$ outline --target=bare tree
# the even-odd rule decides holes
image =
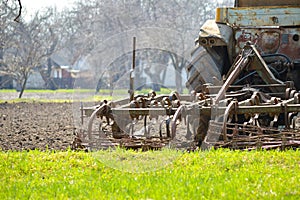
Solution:
[[[18,12],[18,7],[17,2],[13,1],[2,1],[0,4],[0,19],[1,17],[0,24],[0,61],[3,60],[5,49],[10,43],[12,39],[13,33],[11,30],[13,29],[13,26],[16,22],[13,21]],[[11,87],[9,75],[8,77],[6,74],[1,73],[1,69],[3,69],[3,64],[4,63],[0,62],[0,88],[7,87],[7,86]]]
[[[15,2],[6,1],[2,1],[2,2],[0,5],[0,19],[1,17],[0,24],[0,28],[1,26],[0,33],[0,59],[3,58],[4,48],[5,46],[9,41],[11,37],[12,36],[10,31],[7,30],[10,30],[12,27],[12,22],[13,16],[15,16],[17,14],[18,8]],[[7,27],[5,28],[2,27]]]
[[[21,18],[22,10],[22,5],[21,0],[16,0],[18,1],[19,9],[18,14],[14,19],[14,21],[19,22],[20,16]]]
[[[101,0],[77,1],[73,6],[54,17],[48,13],[41,15],[37,15],[32,21],[16,23],[9,26],[6,25],[8,17],[20,21],[20,14],[22,10],[21,0],[5,0],[2,5],[6,5],[5,11],[12,13],[9,15],[1,12],[1,27],[6,27],[1,30],[0,40],[1,44],[0,49],[0,57],[2,64],[1,71],[11,75],[16,80],[20,81],[21,88],[25,88],[27,80],[33,69],[37,68],[47,60],[48,69],[42,75],[50,88],[51,84],[50,74],[52,65],[49,56],[60,49],[71,65],[75,65],[79,61],[88,57],[93,60],[94,70],[93,76],[100,75],[114,61],[106,62],[99,59],[99,54],[108,54],[114,59],[121,55],[129,53],[128,48],[128,42],[125,37],[118,37],[118,34],[126,33],[138,36],[137,41],[141,35],[151,45],[147,45],[140,48],[156,48],[168,53],[169,59],[177,72],[176,83],[178,90],[182,91],[182,71],[186,65],[189,53],[193,47],[193,41],[197,34],[200,26],[205,20],[205,19],[214,15],[214,8],[222,3],[222,0],[216,2],[207,0],[200,1],[196,0],[168,0],[164,1],[154,0],[112,0]],[[120,49],[117,53],[112,50],[100,47],[103,42],[112,38],[116,40],[108,48]],[[154,27],[163,30],[170,30],[168,33],[163,31],[141,33],[146,28],[152,28]],[[152,54],[148,56],[147,60],[155,61],[160,55]],[[157,77],[164,77],[164,70],[157,70]],[[116,54],[120,53],[114,57],[111,53]],[[145,73],[152,71],[146,69]],[[7,17],[2,21],[4,15]],[[8,3],[14,6],[7,6]],[[172,35],[166,35],[172,32]],[[161,53],[165,57],[165,53]],[[149,76],[154,77],[153,74]]]
[[[122,0],[93,0],[89,1],[79,1],[74,8],[65,13],[65,22],[63,34],[65,34],[64,45],[69,55],[72,64],[74,64],[79,60],[88,56],[91,64],[95,67],[93,75],[98,74],[100,76],[110,63],[105,62],[100,55],[106,54],[113,59],[117,50],[120,56],[124,54],[128,53],[128,40],[134,36],[137,36],[137,42],[139,45],[140,36],[147,40],[149,45],[141,48],[156,48],[168,52],[169,58],[176,71],[176,84],[179,91],[182,91],[182,72],[188,61],[189,55],[194,45],[194,41],[201,25],[206,19],[214,16],[215,7],[219,4],[221,0],[217,2],[206,0],[201,1],[197,0],[168,0],[164,1],[154,0],[130,0],[126,1]],[[159,31],[151,32],[140,33],[146,29],[154,28]],[[101,46],[107,41],[108,39],[110,43],[106,48]],[[147,60],[155,60],[158,55],[152,54],[154,57]],[[130,38],[121,34],[133,34]],[[156,73],[164,72],[161,70],[157,70]],[[158,73],[157,77],[162,75]],[[119,41],[111,41],[112,39]]]
[[[178,92],[182,92],[182,71],[188,63],[189,54],[194,46],[193,42],[196,37],[198,32],[201,25],[206,19],[214,16],[214,11],[216,6],[217,6],[216,2],[207,0],[200,1],[194,0],[173,0],[171,1],[160,1],[155,5],[157,9],[158,14],[155,16],[159,16],[158,19],[161,23],[166,25],[171,28],[179,34],[176,37],[177,43],[173,43],[168,47],[169,49],[168,53],[172,64],[176,72],[176,80],[175,80]]]
[[[0,70],[2,74],[6,74],[15,80],[17,84],[20,88],[19,98],[21,98],[26,87],[26,84],[28,79],[34,70],[39,68],[51,54],[52,52],[50,49],[52,44],[55,39],[52,33],[49,34],[49,26],[48,21],[53,11],[49,9],[49,10],[41,15],[37,12],[35,16],[30,22],[26,23],[21,21],[21,22],[13,24],[10,30],[6,30],[7,32],[11,32],[10,37],[10,42],[5,45],[3,57],[1,60],[2,66]]]

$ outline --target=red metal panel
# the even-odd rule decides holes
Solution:
[[[280,53],[285,54],[293,60],[300,59],[300,28],[291,28],[280,27],[276,28],[244,28],[240,29],[235,32],[236,46],[236,54],[243,48],[245,44],[249,41],[256,45],[258,50],[261,54]]]

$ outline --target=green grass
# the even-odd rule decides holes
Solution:
[[[28,89],[24,91],[24,94],[28,93],[41,94],[55,94],[64,93],[69,94],[68,96],[72,97],[72,94],[82,94],[83,99],[79,100],[83,102],[89,102],[100,101],[105,99],[107,100],[111,100],[112,98],[111,96],[107,95],[94,95],[95,91],[96,90],[88,89],[64,89],[52,90],[32,89]],[[4,100],[0,99],[0,103],[17,103],[22,102],[33,103],[37,102],[44,103],[64,103],[66,102],[71,103],[75,100],[68,98],[64,98],[58,99],[53,98],[49,99],[41,98],[37,97],[39,98],[16,98],[8,100]],[[17,91],[12,89],[2,89],[1,88],[0,93],[1,94],[5,95],[7,93],[16,93],[17,95]],[[108,94],[108,90],[104,91]]]
[[[26,93],[26,92],[31,93],[71,93],[78,92],[82,93],[95,92],[95,90],[91,89],[59,89],[55,90],[41,89],[27,89],[23,92]],[[18,92],[14,89],[0,89],[0,93],[16,93]]]
[[[69,93],[91,93],[91,94],[95,93],[95,89],[59,89],[55,90],[41,89],[27,89],[23,92],[26,93]],[[124,95],[128,94],[128,91],[124,89],[115,89],[117,90],[113,90],[113,95]],[[170,94],[173,90],[169,88],[161,88],[161,90],[157,92],[158,96],[160,94]],[[0,93],[16,93],[18,92],[14,89],[0,89]],[[152,89],[142,89],[144,90],[136,91],[134,92],[137,94],[146,94]],[[105,94],[109,95],[111,92],[111,90],[107,89],[102,89],[98,92],[101,94]],[[187,92],[187,88],[184,90],[185,94]]]
[[[47,103],[51,102],[54,103],[62,103],[67,102],[72,103],[73,101],[90,102],[96,102],[104,100],[113,101],[126,98],[130,98],[127,90],[114,90],[112,96],[110,95],[111,91],[107,89],[102,89],[99,93],[95,94],[95,90],[91,89],[64,89],[52,90],[32,89],[28,89],[24,91],[24,94],[28,93],[43,94],[47,93],[50,94],[66,93],[71,95],[74,94],[82,94],[82,99],[78,100],[68,99],[56,99],[50,98],[52,99],[38,98],[16,98],[8,100],[1,100],[0,98],[0,103],[14,103],[23,102],[32,103],[36,102]],[[2,89],[1,88],[0,93],[1,94],[5,95],[7,93],[16,93],[17,95],[17,91],[13,89]],[[167,88],[161,88],[161,91],[157,92],[157,95],[164,94],[169,94],[173,91]],[[149,89],[144,89],[140,91],[135,91],[135,95],[141,94],[145,94],[146,95],[151,90]]]
[[[27,103],[72,103],[73,101],[74,100],[66,99],[44,99],[28,98],[14,98],[16,99],[6,100],[0,100],[0,103],[24,103],[22,102]]]
[[[82,99],[73,101],[75,100],[71,99],[53,99],[35,98],[18,98],[7,100],[1,100],[0,98],[0,103],[19,103],[23,102],[30,103],[72,103],[77,101],[84,102],[100,102],[98,101],[106,100],[111,101],[112,99],[112,97],[110,96],[102,96],[94,95],[96,96],[92,96]],[[115,98],[114,99],[115,101]]]
[[[0,199],[116,199],[300,199],[300,151],[257,151],[245,152],[222,150],[215,150],[204,152],[182,153],[176,151],[140,152],[125,151],[119,150],[114,156],[110,151],[94,153],[74,152],[70,151],[62,152],[40,152],[35,150],[27,152],[0,152]],[[133,168],[138,165],[146,167],[153,166],[153,160],[158,159],[158,166],[164,156],[170,159],[174,162],[156,170],[140,173],[131,173],[116,167],[111,168],[111,162],[123,167]],[[105,159],[110,157],[109,162]]]
[[[59,89],[55,90],[41,89],[27,89],[23,92],[26,93],[26,92],[31,93],[75,93],[95,93],[95,89]],[[165,88],[161,88],[161,90],[156,93],[161,94],[169,94],[172,90],[173,89]],[[0,93],[16,93],[18,92],[14,89],[0,89]],[[119,94],[128,94],[128,91],[124,89],[125,90],[119,89],[113,90],[114,93]],[[137,93],[142,93],[146,94],[152,89],[144,89],[139,91],[134,91]],[[107,89],[102,89],[98,92],[103,93],[110,94],[111,90]]]

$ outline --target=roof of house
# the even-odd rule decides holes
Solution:
[[[67,61],[68,60],[64,58],[58,54],[53,54],[51,57],[51,59],[56,65],[61,66],[71,66],[71,64]]]

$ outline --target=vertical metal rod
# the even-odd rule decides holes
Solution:
[[[134,78],[135,62],[136,46],[136,37],[133,37],[133,49],[132,64],[132,69],[130,75],[130,92],[129,90],[130,96],[130,101],[134,100]]]
[[[83,104],[81,101],[80,103],[81,117],[81,125],[83,125],[84,112],[83,109]]]
[[[147,115],[145,115],[144,118],[144,134],[146,138],[149,138],[149,134],[150,128],[149,126],[147,130]]]

